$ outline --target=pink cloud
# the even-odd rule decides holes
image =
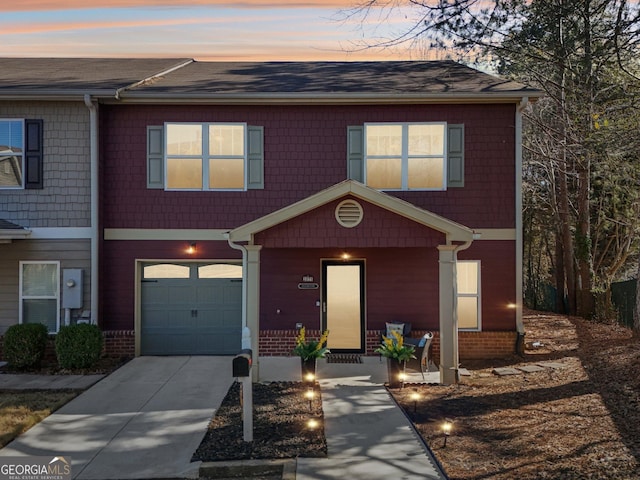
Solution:
[[[95,8],[119,8],[142,7],[195,7],[212,6],[240,8],[282,8],[286,7],[301,8],[348,8],[353,6],[354,0],[242,0],[235,2],[228,0],[183,0],[179,2],[175,0],[93,0],[89,2],[85,0],[22,0],[18,2],[1,2],[0,11],[30,11],[53,10],[65,10]]]
[[[151,20],[125,20],[114,22],[104,22],[100,21],[90,22],[43,23],[33,23],[10,25],[4,26],[0,31],[0,36],[5,35],[40,33],[59,31],[84,30],[120,28],[134,28],[143,27],[166,26],[198,24],[210,24],[221,21],[220,20],[208,18],[194,18],[192,19],[181,19],[169,20],[165,19]]]

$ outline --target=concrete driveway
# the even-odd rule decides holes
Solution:
[[[199,463],[190,463],[191,456],[201,442],[210,420],[221,403],[233,380],[231,373],[231,357],[197,356],[180,356],[176,357],[137,357],[89,389],[1,450],[0,457],[29,455],[70,457],[72,461],[72,476],[77,479],[164,478],[197,477]]]

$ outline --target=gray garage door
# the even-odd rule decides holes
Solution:
[[[141,325],[141,354],[146,355],[217,355],[236,354],[241,348],[242,294],[242,269],[240,265],[217,264],[183,264],[155,263],[143,265],[143,275],[141,289],[142,320]]]

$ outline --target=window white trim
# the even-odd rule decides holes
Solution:
[[[481,278],[481,260],[457,260],[457,267],[458,271],[460,265],[477,263],[476,271],[477,275],[476,282],[476,292],[474,293],[469,292],[461,293],[457,287],[457,295],[458,303],[461,298],[475,298],[477,311],[476,310],[477,326],[474,328],[465,328],[459,327],[459,330],[464,331],[482,331],[482,318],[481,311],[482,313]]]
[[[19,322],[20,324],[24,323],[24,300],[52,299],[56,299],[56,322],[55,331],[51,331],[48,333],[57,333],[60,328],[60,261],[20,261],[19,264]],[[52,295],[24,295],[23,288],[23,274],[24,266],[29,264],[34,265],[56,265],[56,276],[55,293]]]
[[[447,174],[448,170],[448,131],[446,122],[373,122],[364,124],[363,146],[364,152],[364,171],[363,180],[365,185],[368,185],[368,164],[369,160],[379,158],[383,159],[394,158],[400,158],[401,162],[401,188],[386,188],[380,189],[386,191],[446,191],[448,182]],[[443,158],[443,163],[442,182],[440,188],[409,188],[409,160],[412,158]],[[409,126],[438,125],[443,126],[443,150],[441,155],[431,154],[409,155]],[[367,146],[368,128],[375,126],[398,126],[402,127],[401,148],[401,155],[370,155],[367,150]]]
[[[166,191],[247,191],[249,169],[248,160],[249,145],[248,138],[248,128],[247,123],[239,122],[165,122],[164,127],[164,179]],[[243,163],[243,186],[239,188],[213,188],[209,186],[209,165],[211,160],[215,160],[217,158],[233,158],[242,159]],[[243,155],[216,155],[210,153],[209,130],[210,126],[243,126]],[[171,125],[193,125],[201,127],[201,155],[169,154],[168,143],[168,127]],[[168,186],[169,182],[169,159],[199,159],[202,163],[202,188],[171,188]]]

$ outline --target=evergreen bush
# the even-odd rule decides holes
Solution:
[[[74,369],[91,368],[97,363],[101,355],[103,343],[103,338],[102,333],[96,325],[90,324],[77,324],[77,325],[62,326],[56,337],[55,344],[56,355],[59,366],[64,369]]]
[[[28,369],[39,368],[40,363],[44,356],[48,337],[48,332],[47,328],[44,324],[36,323],[29,323],[27,324],[19,324],[13,325],[5,332],[3,340],[3,356],[10,366],[19,369]]]

